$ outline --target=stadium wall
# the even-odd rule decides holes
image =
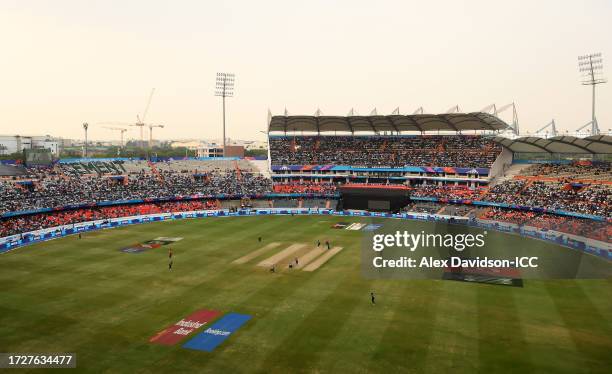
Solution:
[[[181,219],[189,219],[211,217],[226,217],[272,215],[322,215],[368,217],[415,220],[453,223],[494,230],[547,241],[563,246],[582,251],[612,261],[612,245],[604,242],[550,230],[543,230],[533,227],[526,226],[522,227],[515,224],[453,216],[411,212],[394,214],[359,210],[339,211],[330,209],[308,208],[273,208],[271,209],[243,209],[233,212],[227,209],[153,214],[92,221],[49,228],[0,238],[0,254],[28,245],[80,233],[130,225]]]
[[[490,167],[489,176],[491,178],[502,176],[507,168],[512,164],[513,158],[513,153],[506,148],[503,148],[503,150]]]

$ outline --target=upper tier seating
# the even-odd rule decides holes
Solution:
[[[501,146],[489,139],[481,136],[458,135],[454,136],[346,136],[314,136],[270,137],[270,149],[272,165],[341,165],[367,167],[400,167],[407,166],[468,167],[490,167],[501,151]]]

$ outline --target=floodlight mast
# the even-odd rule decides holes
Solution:
[[[216,80],[216,85],[215,96],[219,96],[222,97],[223,128],[223,156],[226,157],[226,125],[225,102],[225,97],[233,97],[234,82],[235,78],[234,73],[217,73]]]
[[[84,148],[84,157],[87,158],[88,156],[88,130],[89,124],[86,122],[82,124],[82,126],[84,130],[85,135]]]
[[[596,53],[585,55],[578,57],[578,64],[579,70],[583,75],[582,85],[592,85],[592,109],[591,130],[591,135],[599,135],[599,130],[596,118],[595,109],[596,99],[596,85],[605,83],[608,81],[600,75],[603,73],[603,61],[601,53]]]

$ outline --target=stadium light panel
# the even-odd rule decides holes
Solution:
[[[582,77],[582,85],[588,85],[592,86],[592,106],[591,133],[593,135],[598,135],[599,133],[595,112],[595,92],[596,85],[605,83],[608,81],[602,76],[603,72],[603,60],[601,52],[587,55],[578,56],[578,67]]]
[[[234,89],[235,77],[233,73],[224,73],[218,72],[216,76],[215,92],[215,96],[222,97],[223,126],[223,156],[227,155],[226,154],[226,125],[225,102],[225,97],[233,97],[234,93]]]

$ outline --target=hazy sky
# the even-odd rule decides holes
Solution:
[[[457,103],[463,111],[477,111],[492,103],[501,105],[514,101],[518,107],[520,123],[523,130],[535,130],[554,118],[561,129],[574,129],[590,120],[590,89],[580,85],[576,56],[592,52],[603,52],[605,76],[612,78],[612,0],[558,1],[540,0],[408,1],[172,1],[0,0],[0,134],[43,135],[82,138],[81,122],[91,123],[90,138],[118,138],[118,134],[95,124],[106,121],[132,122],[142,112],[151,88],[156,88],[147,120],[168,126],[155,132],[158,138],[221,137],[221,100],[214,96],[214,78],[218,70],[236,73],[236,97],[228,99],[228,137],[263,139],[268,108],[280,115],[286,106],[291,114],[313,114],[318,107],[326,115],[345,115],[353,106],[359,114],[367,114],[376,106],[379,114],[389,113],[398,105],[402,113],[411,113],[421,105],[430,113],[444,112]],[[612,82],[598,87],[598,120],[602,129],[612,128]],[[137,137],[137,129],[131,128],[129,137]]]

